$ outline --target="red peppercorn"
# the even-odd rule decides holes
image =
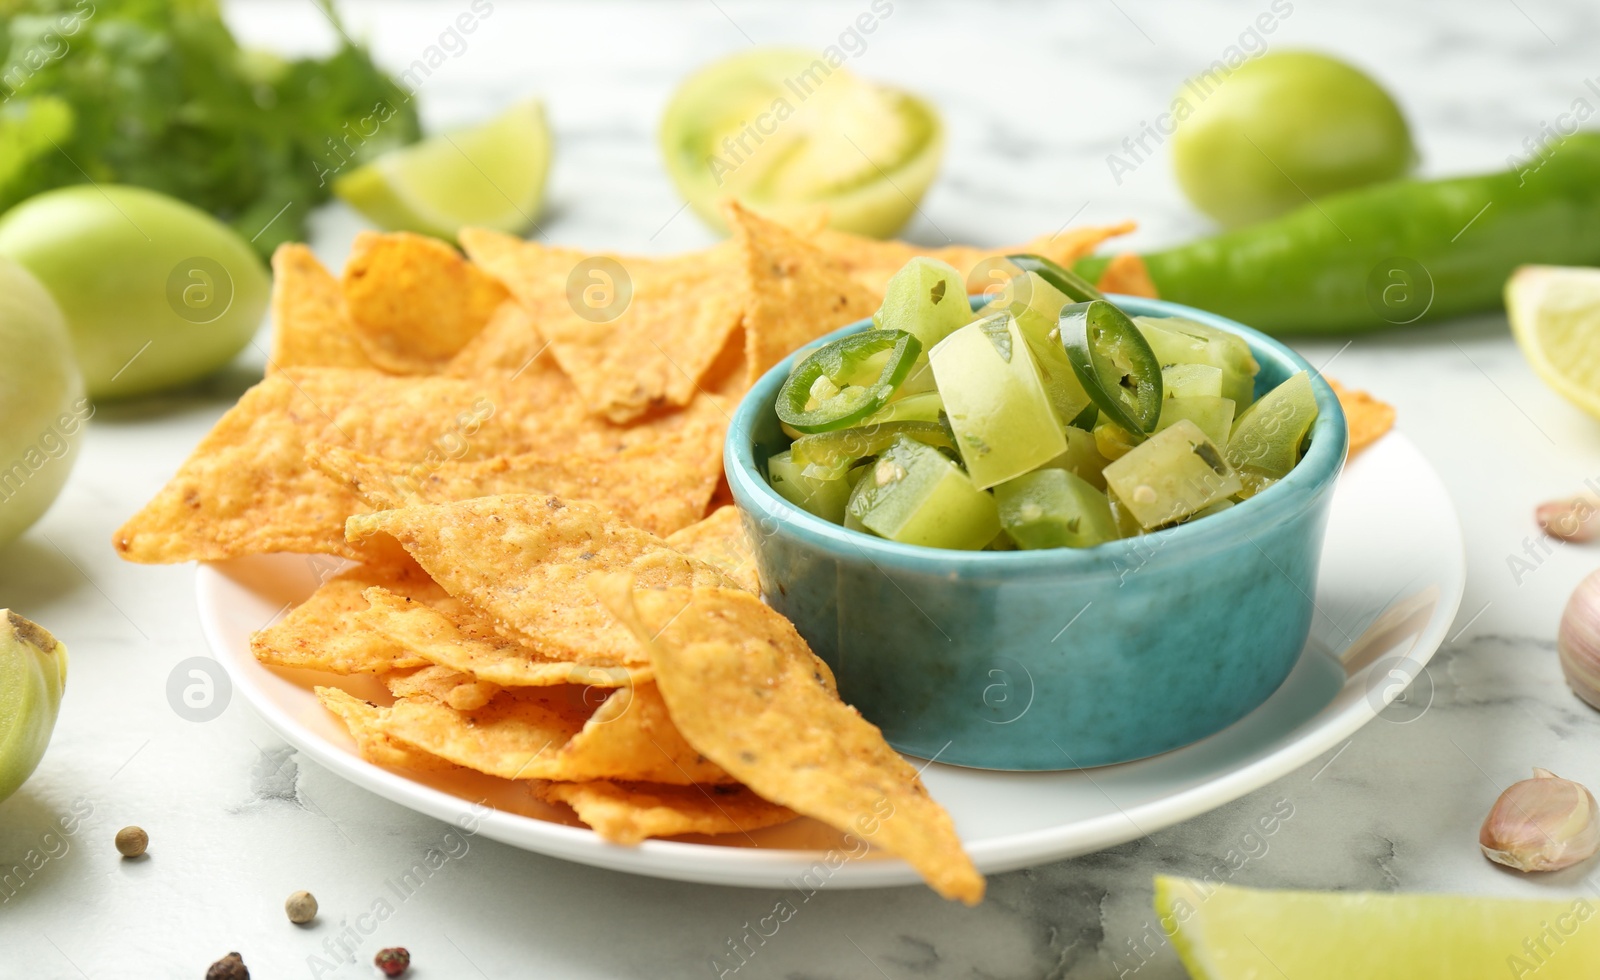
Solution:
[[[404,947],[394,947],[381,950],[376,954],[374,963],[386,976],[391,978],[400,976],[408,969],[410,962],[410,954]]]

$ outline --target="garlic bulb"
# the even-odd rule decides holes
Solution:
[[[1600,570],[1586,577],[1573,592],[1561,618],[1557,640],[1558,654],[1567,682],[1577,695],[1591,706],[1600,709]]]
[[[1592,493],[1585,493],[1569,498],[1543,503],[1536,508],[1535,516],[1537,522],[1547,535],[1564,541],[1579,543],[1593,541],[1600,535],[1600,498]]]
[[[1491,861],[1526,872],[1560,870],[1588,859],[1600,851],[1600,806],[1586,787],[1535,767],[1534,778],[1515,783],[1498,797],[1480,831],[1480,847]]]

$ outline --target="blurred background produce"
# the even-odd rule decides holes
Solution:
[[[1178,184],[1195,207],[1227,226],[1269,219],[1329,194],[1403,176],[1417,160],[1409,129],[1397,103],[1374,79],[1339,59],[1307,50],[1265,54],[1224,75],[1210,68],[1185,82],[1173,102],[1192,109],[1192,115],[1179,110],[1171,147]]]
[[[93,410],[86,399],[62,313],[43,286],[21,266],[0,257],[0,409],[0,549],[13,540],[43,514],[63,487],[76,459],[84,424]]]
[[[202,211],[158,193],[135,187],[81,184],[39,194],[0,216],[0,254],[23,265],[47,286],[63,312],[90,397],[100,399],[145,395],[196,380],[229,362],[254,336],[266,309],[269,287],[266,269],[244,239]]]
[[[944,144],[943,127],[936,108],[910,93],[862,79],[843,66],[848,55],[836,48],[825,51],[762,49],[739,54],[701,68],[682,83],[666,109],[659,135],[665,165],[679,192],[706,223],[721,234],[727,232],[715,205],[730,196],[758,211],[789,221],[825,216],[828,227],[880,238],[891,237],[906,224],[938,172]]]
[[[32,774],[46,751],[56,721],[67,674],[67,653],[65,647],[45,629],[8,609],[0,608],[0,802],[11,795]]]
[[[0,112],[0,211],[44,190],[87,181],[144,186],[189,203],[226,221],[265,258],[279,243],[305,239],[307,214],[331,195],[330,174],[418,138],[416,107],[395,80],[377,68],[364,48],[351,44],[327,0],[318,1],[342,41],[330,57],[289,59],[240,46],[210,0],[8,0],[0,36],[6,82],[15,92]]]

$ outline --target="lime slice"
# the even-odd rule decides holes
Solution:
[[[1531,900],[1381,893],[1264,891],[1177,878],[1157,877],[1154,903],[1161,922],[1193,980],[1262,980],[1287,976],[1296,980],[1418,980],[1424,978],[1483,980],[1536,976],[1540,980],[1593,980],[1600,957],[1600,911],[1585,897]]]
[[[1587,412],[1600,418],[1600,269],[1541,266],[1525,266],[1516,270],[1505,287],[1505,302],[1514,335],[1535,373],[1557,392]]]
[[[666,109],[660,135],[666,166],[680,192],[705,222],[725,232],[716,204],[729,197],[780,220],[800,220],[825,208],[832,228],[885,238],[904,226],[937,173],[943,146],[942,125],[933,107],[910,94],[862,80],[823,54],[787,49],[762,49],[719,61],[699,71],[681,85]]]
[[[7,609],[0,609],[0,801],[14,792],[31,774],[44,754],[56,720],[66,677],[67,664],[65,647],[43,628]]]
[[[540,207],[552,150],[552,140],[541,104],[536,99],[519,103],[494,120],[467,130],[439,135],[386,154],[336,180],[332,189],[339,197],[385,229],[415,231],[452,240],[463,226],[483,227],[517,234],[529,229]]]

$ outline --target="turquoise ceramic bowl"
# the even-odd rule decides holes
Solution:
[[[764,461],[789,445],[772,412],[776,396],[795,359],[793,355],[761,378],[738,406],[725,446],[726,475],[755,547],[762,591],[834,670],[842,697],[882,729],[890,744],[908,755],[971,767],[1010,770],[1060,770],[1125,762],[1177,748],[1220,731],[1262,704],[1289,674],[1307,639],[1329,502],[1347,450],[1345,419],[1331,388],[1312,371],[1320,413],[1305,457],[1286,479],[1245,503],[1191,524],[1085,550],[961,552],[898,544],[835,525],[796,508],[768,487]],[[1120,296],[1117,303],[1131,315],[1182,316],[1244,336],[1260,364],[1257,394],[1310,365],[1283,344],[1227,319],[1177,304]],[[828,340],[870,327],[864,320],[833,333]]]

